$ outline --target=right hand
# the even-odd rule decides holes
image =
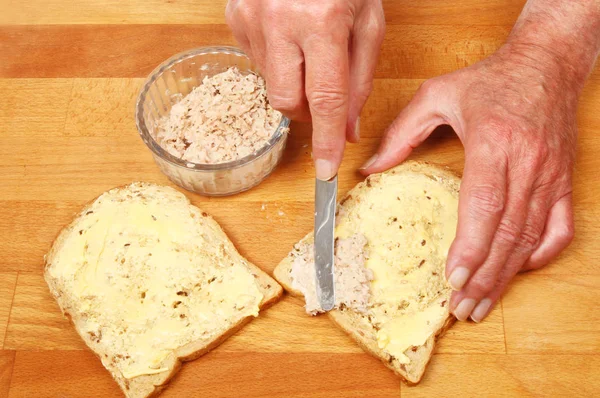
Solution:
[[[359,115],[372,89],[373,76],[385,28],[385,23],[381,0],[229,0],[226,11],[226,19],[240,45],[256,65],[267,83],[268,98],[273,107],[293,120],[313,121],[313,149],[317,178],[327,181],[336,174],[342,159],[346,139],[351,142],[357,142],[359,138]]]

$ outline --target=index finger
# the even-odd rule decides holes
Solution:
[[[306,94],[311,114],[313,130],[312,140],[313,144],[313,156],[315,161],[316,177],[322,180],[328,180],[336,174],[342,159],[345,143],[348,108],[349,63],[348,56],[348,33],[334,32],[326,36],[314,36],[305,43],[303,47],[305,60],[306,76],[305,80]]]

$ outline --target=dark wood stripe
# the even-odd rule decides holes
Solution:
[[[0,52],[4,55],[0,67],[0,77],[9,78],[39,77],[54,78],[81,77],[145,77],[160,63],[176,53],[195,47],[211,45],[234,45],[235,42],[226,25],[69,25],[65,26],[8,26],[0,27]]]
[[[228,353],[218,349],[197,360],[186,364],[161,396],[168,397],[179,397],[193,391],[192,396],[229,397],[340,397],[344,396],[399,397],[400,381],[376,359],[366,354],[290,353]],[[76,397],[83,391],[94,391],[94,397],[112,397],[120,395],[117,385],[94,355],[87,351],[65,351],[17,352],[10,394],[16,396],[55,397],[59,396]]]
[[[0,26],[0,51],[3,55],[0,64],[0,78],[61,78],[84,77],[145,77],[160,63],[178,52],[195,47],[221,44],[236,45],[227,25],[59,25],[37,26]],[[376,73],[377,78],[428,78],[469,65],[493,53],[502,43],[510,30],[510,26],[476,26],[462,27],[439,25],[417,25],[405,26],[396,25],[388,27]]]
[[[14,351],[0,350],[0,396],[4,397],[8,396],[10,384],[12,376],[13,368],[15,353]]]

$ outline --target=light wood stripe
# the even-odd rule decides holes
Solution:
[[[161,174],[136,130],[132,107],[144,78],[161,62],[178,52],[199,46],[236,43],[224,21],[225,0],[0,0],[0,202],[0,397],[112,397],[121,395],[116,384],[61,314],[42,277],[43,257],[57,233],[84,204],[109,188],[139,180],[173,185]],[[287,296],[203,359],[188,363],[163,396],[260,397],[269,396],[305,398],[323,397],[502,396],[595,396],[600,386],[600,318],[596,310],[600,289],[600,186],[597,182],[600,115],[600,67],[585,87],[578,111],[579,147],[574,183],[576,237],[570,248],[544,270],[518,276],[501,303],[483,324],[461,323],[454,326],[441,341],[421,385],[407,388],[377,360],[370,357],[325,317],[308,317],[300,300]],[[388,25],[372,94],[361,116],[361,144],[348,146],[340,175],[340,192],[345,192],[363,178],[355,170],[374,153],[384,132],[424,80],[470,65],[492,54],[504,41],[526,0],[383,0]],[[185,192],[192,202],[214,216],[244,256],[270,273],[296,241],[312,228],[313,167],[310,151],[311,126],[294,123],[283,163],[267,181],[249,192],[229,198],[212,199]],[[410,158],[438,162],[460,173],[464,157],[461,144],[449,128],[441,128]]]
[[[413,388],[402,386],[401,394],[403,398],[422,397],[516,397],[593,397],[600,386],[600,380],[596,375],[600,365],[599,356],[583,355],[444,355],[434,356],[434,361],[422,383]]]
[[[361,349],[339,329],[334,327],[326,316],[311,317],[305,313],[302,301],[287,295],[282,301],[264,312],[247,326],[225,342],[218,350],[226,352],[312,352],[335,353],[362,353]],[[19,276],[14,302],[12,306],[11,320],[5,342],[5,349],[22,351],[27,350],[84,350],[86,347],[66,318],[61,315],[49,292],[46,284],[39,272],[23,272]],[[492,354],[505,352],[502,312],[499,306],[483,325],[459,324],[451,329],[441,343],[437,352],[442,353],[488,353]]]
[[[574,353],[597,354],[600,350],[600,312],[595,310],[600,302],[600,275],[567,275],[563,275],[531,277],[527,275],[521,275],[517,278],[503,301],[504,318],[506,331],[507,353]],[[569,267],[568,263],[564,263],[563,268]]]

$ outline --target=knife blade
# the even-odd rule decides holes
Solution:
[[[315,212],[314,235],[314,251],[317,299],[323,311],[328,311],[334,308],[335,302],[334,271],[334,238],[335,216],[337,197],[337,175],[327,181],[316,179],[315,192]]]

